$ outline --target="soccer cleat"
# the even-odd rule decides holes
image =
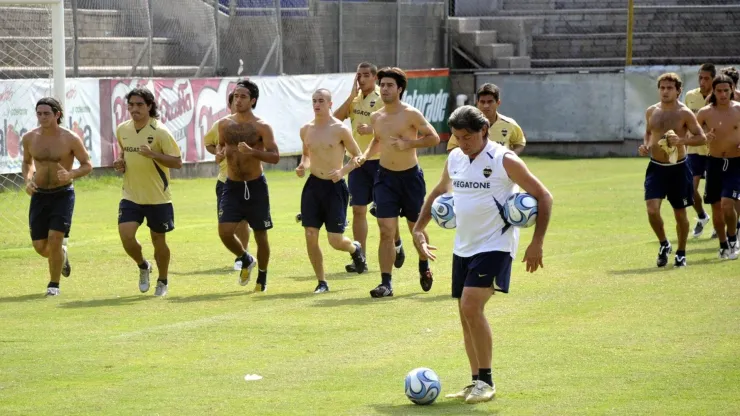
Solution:
[[[168,292],[168,285],[163,282],[158,280],[154,295],[160,297],[165,296]]]
[[[140,277],[139,282],[139,288],[141,293],[145,293],[149,290],[150,286],[150,274],[152,271],[152,267],[151,263],[147,261],[147,268],[143,269],[139,268]]]
[[[724,260],[734,260],[738,258],[738,252],[733,250],[732,248],[725,249],[721,248],[720,247],[719,254],[719,259]]]
[[[358,272],[356,267],[354,263],[349,264],[345,265],[345,269],[347,273],[357,273],[359,274],[364,273],[368,271],[366,262],[363,270],[359,272]]]
[[[47,297],[56,296],[60,295],[60,289],[55,287],[47,287],[45,296]]]
[[[495,382],[493,386],[492,386],[478,379],[468,395],[465,399],[465,403],[472,404],[490,401],[494,398],[496,392],[495,387]]]
[[[403,265],[405,261],[405,253],[402,245],[396,247],[396,256],[394,262],[394,266],[395,268],[400,269]]]
[[[370,291],[370,293],[371,297],[375,298],[388,297],[393,296],[393,290],[387,286],[381,284],[377,286],[377,287]]]
[[[664,267],[667,265],[668,261],[668,257],[669,255],[672,251],[672,247],[670,243],[668,243],[668,244],[664,246],[662,245],[660,246],[658,255],[657,260],[657,267]]]
[[[256,265],[256,260],[252,256],[247,253],[242,257],[242,267],[240,271],[238,282],[241,286],[245,286],[249,283],[250,279],[250,274]],[[248,266],[244,267],[245,260],[247,260],[247,265]]]
[[[254,292],[265,292],[266,290],[266,283],[260,282],[259,279],[256,283],[254,290]]]
[[[431,270],[427,269],[424,273],[420,275],[420,283],[421,287],[424,292],[428,292],[432,287],[433,283],[433,275]]]
[[[697,222],[693,231],[693,238],[699,238],[702,234],[706,225],[710,221],[710,217],[706,214],[706,218],[702,219],[697,218]]]
[[[687,266],[686,257],[684,256],[680,256],[676,255],[675,258],[674,263],[674,267],[677,268],[685,267]]]
[[[317,294],[329,292],[329,288],[326,282],[324,281],[320,281],[318,285],[316,287],[313,293]]]
[[[469,395],[473,388],[474,388],[475,384],[471,384],[467,386],[466,386],[460,391],[456,393],[448,394],[444,397],[446,398],[451,399],[459,399],[463,400]]]
[[[713,230],[711,235],[710,238],[711,239],[717,238],[717,234],[716,230]]]
[[[376,215],[377,209],[376,203],[373,201],[370,206],[369,211],[369,212],[372,216],[377,217]]]
[[[241,271],[242,269],[242,265],[243,263],[241,257],[237,258],[236,258],[234,262],[233,269],[235,271]]]
[[[346,269],[349,273],[349,267],[347,266],[352,266],[352,272],[360,274],[366,271],[367,269],[366,259],[363,253],[361,245],[359,242],[352,242],[356,249],[355,253],[351,254],[352,259],[353,263],[346,266]]]
[[[68,256],[68,250],[66,246],[62,246],[63,256],[63,264],[61,272],[62,276],[67,277],[69,277],[71,273],[71,267]]]

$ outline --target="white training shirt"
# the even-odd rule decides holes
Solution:
[[[473,161],[458,148],[454,149],[448,156],[448,173],[452,181],[453,193],[456,221],[456,230],[453,253],[461,257],[470,257],[479,253],[494,251],[509,252],[514,259],[519,239],[519,228],[512,226],[506,227],[496,201],[502,206],[510,195],[517,192],[519,188],[508,176],[503,165],[504,154],[513,152],[495,142],[487,141],[487,145]]]

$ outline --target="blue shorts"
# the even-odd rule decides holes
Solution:
[[[721,201],[721,198],[728,198],[736,200],[740,200],[740,157],[730,158],[717,158],[709,156],[708,161],[704,197],[704,202],[708,204],[713,204]]]
[[[476,254],[470,257],[461,257],[453,254],[452,273],[452,297],[457,298],[461,298],[464,287],[470,287],[491,288],[496,291],[508,293],[511,273],[512,259],[510,253],[499,251],[490,251]]]
[[[426,192],[424,176],[421,169],[418,165],[403,171],[392,171],[380,166],[374,186],[374,197],[376,205],[376,218],[385,218],[406,217],[408,221],[415,223],[418,219]]]
[[[379,167],[379,160],[368,160],[360,167],[350,172],[348,176],[350,197],[349,204],[352,206],[365,206],[369,204],[373,201],[373,189]]]
[[[148,228],[153,232],[162,234],[174,230],[174,212],[172,203],[158,204],[138,204],[128,200],[122,199],[119,204],[119,211],[118,224],[130,222],[137,222],[140,226],[146,218]]]
[[[221,198],[223,193],[224,183],[218,180],[217,179],[215,191],[216,189],[217,205],[217,215],[218,215],[220,204],[221,206]]]
[[[327,232],[334,233],[344,233],[346,226],[347,209],[349,197],[349,192],[346,183],[343,179],[335,183],[330,180],[321,179],[311,174],[304,185],[301,197],[301,214],[303,227],[321,228],[325,223]]]
[[[50,230],[61,232],[68,236],[72,221],[75,199],[74,187],[70,184],[62,187],[46,189],[41,188],[37,188],[36,192],[32,195],[29,210],[29,226],[32,241],[47,239]]]
[[[662,164],[651,159],[646,171],[646,175],[644,184],[645,194],[645,200],[662,199],[667,198],[673,209],[682,209],[692,205],[694,201],[693,178],[692,173],[684,158],[675,164]]]
[[[264,174],[258,178],[250,181],[234,181],[227,179],[223,186],[223,190],[219,207],[219,223],[237,223],[243,221],[247,221],[250,227],[255,231],[262,231],[271,229],[273,226],[271,219],[268,186]]]
[[[700,176],[703,180],[706,176],[706,172],[708,160],[708,156],[695,154],[687,154],[687,162],[691,170],[694,177]]]

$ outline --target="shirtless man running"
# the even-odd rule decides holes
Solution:
[[[733,101],[733,80],[725,74],[720,74],[712,81],[712,93],[709,99],[710,104],[699,111],[697,115],[698,122],[707,130],[709,153],[704,198],[704,202],[712,206],[714,227],[720,242],[719,259],[737,259],[739,248],[737,238],[737,215],[735,205],[740,198],[740,130],[740,103]]]
[[[385,68],[377,73],[384,107],[371,115],[371,126],[375,135],[361,160],[367,160],[379,151],[380,155],[379,169],[374,186],[374,197],[380,233],[379,262],[381,271],[381,284],[369,292],[372,297],[381,297],[392,296],[391,273],[396,254],[394,240],[399,215],[406,217],[409,230],[412,230],[419,216],[426,192],[425,182],[423,172],[419,166],[416,149],[436,146],[440,140],[436,131],[417,109],[401,101],[402,96],[406,89],[407,79],[405,72],[398,68]],[[419,271],[421,288],[425,291],[429,291],[433,283],[433,279],[426,255],[418,251],[419,257]]]
[[[63,241],[71,226],[75,199],[73,180],[88,175],[92,169],[88,153],[80,137],[73,132],[60,126],[63,116],[63,110],[58,100],[46,96],[36,103],[36,113],[39,126],[24,135],[22,139],[23,153],[22,173],[26,186],[25,190],[31,197],[29,212],[29,223],[33,247],[38,254],[48,259],[50,278],[46,292],[47,297],[60,295],[60,275],[67,277],[71,274],[67,247],[63,245]],[[75,158],[80,164],[79,169],[72,169]]]
[[[693,205],[693,179],[691,171],[686,163],[686,145],[696,146],[706,142],[706,138],[693,113],[688,107],[678,101],[682,86],[681,78],[676,73],[665,73],[658,78],[658,88],[660,95],[660,102],[649,107],[646,112],[646,131],[643,144],[639,148],[640,155],[651,157],[646,173],[644,185],[648,217],[650,224],[660,243],[657,264],[658,268],[666,266],[672,247],[666,236],[660,210],[662,201],[666,196],[673,208],[677,224],[678,249],[675,256],[674,267],[686,267],[686,244],[690,227],[685,208]],[[687,131],[691,133],[692,137],[687,137]]]
[[[240,222],[245,219],[253,231],[257,247],[257,265],[259,271],[255,291],[266,291],[267,274],[270,252],[267,231],[273,227],[271,217],[267,181],[263,174],[262,162],[278,164],[280,156],[271,127],[264,121],[254,115],[252,111],[256,106],[259,95],[259,87],[251,80],[240,80],[236,85],[234,92],[235,114],[219,120],[219,143],[224,152],[228,165],[227,179],[224,185],[219,212],[219,235],[225,246],[234,254],[243,260],[238,281],[240,285],[245,286],[249,283],[251,270],[255,267],[255,260],[247,251],[235,234]]]
[[[318,280],[314,293],[322,293],[330,291],[324,273],[323,257],[319,243],[319,232],[322,225],[326,226],[329,244],[334,249],[350,253],[355,271],[361,274],[366,268],[363,249],[359,242],[355,242],[344,236],[349,195],[349,191],[344,176],[359,165],[360,150],[349,129],[339,120],[331,115],[331,93],[325,89],[319,89],[313,95],[312,100],[315,119],[302,127],[300,131],[300,136],[303,143],[303,153],[301,161],[296,170],[297,177],[303,178],[307,168],[311,173],[306,181],[301,196],[301,217],[305,233],[308,255]],[[353,157],[347,165],[343,166],[345,150]]]

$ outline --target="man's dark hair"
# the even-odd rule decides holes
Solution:
[[[485,83],[477,90],[476,95],[476,102],[484,95],[490,95],[494,97],[494,101],[498,102],[500,98],[500,89],[494,84],[489,83]]]
[[[144,87],[138,87],[130,91],[125,97],[127,104],[132,96],[137,96],[141,98],[145,101],[146,105],[151,105],[151,108],[149,112],[149,116],[156,119],[159,118],[159,110],[153,94],[151,91]]]
[[[406,91],[407,83],[407,76],[405,72],[401,69],[396,67],[386,67],[378,71],[377,75],[379,80],[383,78],[390,78],[394,79],[398,87],[401,90],[400,95],[401,99]]]
[[[57,125],[61,125],[63,117],[63,111],[61,103],[56,99],[52,97],[43,97],[37,102],[36,107],[36,111],[40,105],[47,105],[51,108],[53,113],[59,113],[59,117],[57,117]]]
[[[233,91],[228,94],[228,104],[230,110],[233,103],[234,97],[234,93]]]
[[[723,73],[719,73],[713,80],[712,85],[712,92],[709,98],[709,103],[712,105],[717,105],[717,100],[714,91],[717,85],[725,83],[730,87],[730,99],[732,100],[734,95],[734,91],[732,90],[733,86],[733,81],[731,77]]]
[[[378,71],[377,66],[371,63],[367,62],[361,62],[358,66],[358,70],[361,68],[368,68],[373,76],[377,75]]]
[[[740,74],[736,68],[731,66],[732,67],[727,67],[720,69],[720,73],[729,76],[732,81],[735,86],[737,85],[739,80],[740,80]]]
[[[237,82],[236,85],[237,88],[244,88],[248,90],[250,94],[250,98],[254,99],[256,102],[252,105],[252,109],[256,108],[257,101],[259,97],[259,89],[256,83],[248,79],[244,79]]]
[[[715,65],[711,63],[703,63],[700,68],[700,72],[709,72],[712,78],[716,77],[717,73],[717,71]]]
[[[470,132],[480,132],[486,127],[490,126],[489,120],[485,116],[478,108],[470,105],[466,105],[458,108],[451,114],[448,120],[448,126],[457,130],[466,130]]]

